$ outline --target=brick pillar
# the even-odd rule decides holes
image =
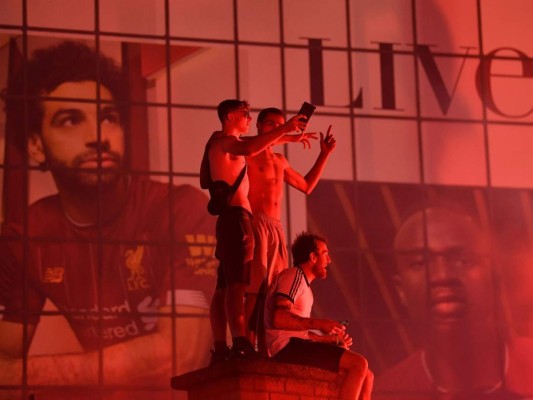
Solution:
[[[337,400],[339,395],[339,387],[344,375],[310,367],[280,363],[269,360],[234,359],[229,361],[171,378],[172,389],[188,391],[189,400]]]

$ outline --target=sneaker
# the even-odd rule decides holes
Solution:
[[[218,351],[211,350],[211,359],[209,365],[210,366],[212,366],[229,360],[230,356],[230,350],[228,347],[226,351]]]
[[[260,358],[260,354],[258,353],[250,342],[247,341],[231,347],[230,354],[231,357],[240,358]]]

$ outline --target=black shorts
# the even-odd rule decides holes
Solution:
[[[343,348],[330,344],[317,342],[299,338],[291,338],[288,344],[277,353],[273,357],[276,361],[293,364],[305,365],[320,368],[334,372],[339,372],[340,360],[345,350]]]
[[[219,262],[217,282],[216,289],[224,288],[234,283],[239,283],[250,284],[251,265],[254,251],[254,236],[252,224],[252,213],[241,207],[229,207],[218,217],[216,227],[216,237],[217,241],[215,255]]]

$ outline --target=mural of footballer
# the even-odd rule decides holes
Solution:
[[[214,221],[205,212],[207,199],[199,190],[187,185],[176,186],[153,181],[143,176],[131,176],[125,173],[126,113],[127,87],[121,71],[113,61],[81,43],[63,42],[57,45],[37,50],[27,65],[28,135],[20,137],[32,160],[51,172],[59,193],[36,201],[29,207],[27,225],[4,225],[0,269],[0,385],[21,385],[23,373],[23,360],[40,319],[45,300],[49,299],[66,318],[84,352],[79,353],[28,356],[26,366],[28,385],[52,385],[36,393],[39,399],[66,398],[146,399],[148,389],[151,398],[169,398],[168,377],[205,366],[212,338],[209,327],[208,308],[215,280],[216,264],[214,257]],[[24,132],[24,104],[13,93],[24,93],[22,80],[8,94],[8,111],[23,112],[17,115],[20,132]]]

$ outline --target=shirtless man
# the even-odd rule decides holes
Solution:
[[[281,208],[284,182],[306,194],[310,194],[315,187],[324,169],[326,162],[336,145],[330,126],[325,136],[321,133],[320,152],[314,164],[305,177],[293,169],[286,158],[281,153],[274,153],[271,145],[256,155],[247,157],[248,171],[250,186],[248,197],[254,217],[253,221],[255,238],[255,246],[250,284],[247,289],[245,304],[246,321],[250,321],[258,298],[259,293],[266,293],[266,287],[272,283],[274,277],[289,265],[284,234],[281,223]],[[257,122],[258,138],[285,124],[285,117],[282,111],[276,108],[266,108],[259,113]],[[247,335],[252,344],[255,340],[255,334],[259,333],[258,346],[261,352],[264,348],[264,342],[262,324],[262,308],[259,304],[251,324],[246,323]],[[266,285],[261,289],[264,281]]]
[[[249,181],[246,173],[238,188],[229,201],[229,207],[218,217],[216,229],[217,246],[215,255],[220,262],[216,289],[211,303],[210,316],[215,345],[213,361],[223,360],[229,356],[229,350],[226,344],[226,324],[228,324],[232,337],[232,355],[255,355],[255,349],[245,336],[244,302],[243,302],[245,290],[250,281],[250,272],[253,255],[254,239],[253,235],[251,205],[248,199]],[[232,99],[221,101],[217,110],[222,126],[222,130],[214,133],[209,140],[203,160],[200,175],[202,188],[208,188],[210,181],[222,180],[232,185],[246,165],[245,156],[256,155],[275,143],[287,133],[295,131],[303,131],[306,125],[305,120],[299,120],[303,115],[297,115],[273,129],[269,133],[245,140],[240,139],[241,134],[248,133],[251,119],[248,102]]]

